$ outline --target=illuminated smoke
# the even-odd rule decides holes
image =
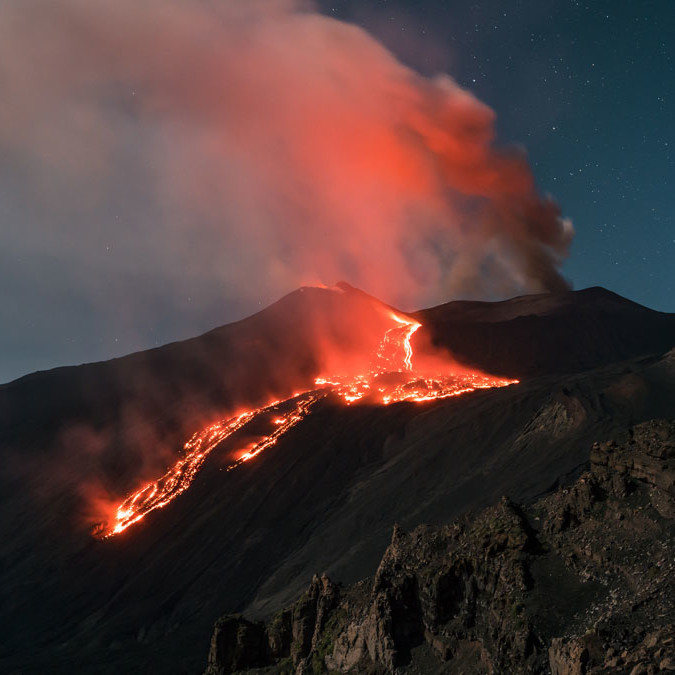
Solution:
[[[295,393],[285,401],[277,400],[255,409],[244,410],[227,419],[214,423],[194,434],[184,446],[182,455],[164,475],[143,485],[120,502],[104,501],[96,494],[89,507],[100,515],[92,534],[107,537],[122,533],[154,510],[163,508],[188,489],[210,453],[253,420],[270,416],[273,430],[252,443],[242,452],[236,453],[235,460],[227,467],[229,471],[254,458],[277,443],[279,439],[308,415],[316,404],[329,395],[348,405],[361,401],[377,405],[407,402],[424,402],[458,396],[475,390],[507,386],[519,382],[494,376],[460,366],[440,354],[421,353],[416,360],[411,338],[421,326],[420,322],[373,303],[372,309],[388,322],[388,326],[380,338],[378,347],[374,355],[363,354],[362,369],[337,375],[331,373],[315,378],[310,390]],[[373,321],[367,321],[366,330],[374,326]],[[356,322],[354,329],[364,329]]]
[[[139,217],[132,235],[147,267],[161,269],[160,283],[178,283],[186,276],[207,277],[234,296],[253,298],[289,290],[305,282],[345,279],[392,303],[408,307],[458,297],[493,297],[567,287],[559,272],[574,233],[554,202],[539,197],[523,151],[494,147],[494,112],[444,74],[427,80],[404,66],[362,29],[318,14],[307,4],[293,1],[85,0],[4,0],[0,12],[0,150],[20,156],[48,209],[64,202],[77,203],[85,214],[115,199],[121,185],[141,178],[148,202],[158,205],[161,216],[156,222]],[[91,245],[86,234],[67,240],[72,249]],[[65,256],[57,232],[45,236]],[[133,172],[120,171],[120,156],[135,167]]]

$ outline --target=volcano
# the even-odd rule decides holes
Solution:
[[[204,669],[213,622],[223,613],[244,612],[251,618],[268,618],[299,595],[317,571],[350,585],[374,574],[396,523],[407,530],[422,524],[440,525],[468,511],[496,503],[503,495],[528,505],[558,485],[573,482],[588,465],[591,444],[652,418],[675,418],[675,316],[653,311],[600,288],[522,297],[500,302],[455,302],[407,314],[343,283],[331,288],[302,287],[259,313],[196,338],[106,362],[35,373],[0,387],[0,445],[3,458],[0,617],[4,629],[0,651],[0,669],[9,672],[199,672]]]

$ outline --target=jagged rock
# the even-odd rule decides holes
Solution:
[[[578,524],[590,514],[593,505],[602,495],[598,480],[592,475],[587,477],[583,477],[575,484],[561,492],[562,499],[554,504],[544,525],[547,531],[551,533],[561,533]]]
[[[265,661],[265,673],[317,674],[322,672],[381,673],[552,673],[556,675],[593,675],[612,672],[656,673],[675,669],[675,528],[667,507],[674,494],[671,472],[675,458],[675,424],[659,420],[638,425],[620,439],[592,446],[589,471],[525,508],[504,498],[496,505],[442,527],[419,526],[410,533],[397,526],[373,578],[342,589],[325,576],[313,578],[309,588],[295,604],[278,614],[266,629],[239,618],[225,618],[216,625],[208,667],[253,669]],[[207,670],[212,675],[230,670]]]
[[[602,641],[596,633],[588,633],[580,637],[569,639],[553,638],[548,652],[551,675],[585,675],[592,672],[595,667],[607,665],[610,659],[602,646]],[[615,659],[615,665],[618,665],[618,659]]]
[[[212,637],[208,660],[208,665],[204,675],[223,675],[248,668],[269,665],[267,646],[267,638],[264,624],[251,622],[240,616],[234,615],[220,618],[216,623]]]
[[[270,622],[267,629],[270,654],[272,659],[281,659],[289,656],[293,637],[292,609],[284,609],[275,616]]]
[[[640,482],[650,486],[650,499],[654,508],[665,518],[675,518],[675,423],[663,420],[653,420],[637,425],[632,431],[632,438],[626,445],[620,445],[614,441],[594,444],[590,457],[592,474],[613,493],[618,496],[625,496],[629,492],[631,483]]]
[[[292,608],[284,610],[274,617],[267,628],[265,624],[251,622],[238,615],[221,617],[216,624],[212,636],[207,669],[205,675],[219,675],[254,668],[266,667],[289,656],[297,673],[312,672],[307,670],[312,664],[307,660],[318,649],[320,636],[330,612],[334,609],[339,599],[339,587],[324,574],[320,577],[315,575],[308,589]]]
[[[444,662],[461,650],[475,652],[478,660],[485,661],[484,644],[496,669],[504,662],[523,664],[537,651],[528,626],[521,620],[518,598],[526,591],[527,583],[524,556],[531,543],[529,532],[517,507],[504,499],[498,506],[485,511],[472,527],[419,528],[407,535],[396,526],[389,547],[385,553],[375,576],[367,606],[356,621],[352,622],[337,636],[333,653],[325,662],[333,670],[348,671],[367,656],[371,662],[381,664],[390,672],[410,661],[411,650],[426,642]]]
[[[549,650],[549,659],[551,671],[551,675],[585,675],[589,656],[587,648],[579,640],[574,640],[566,642],[561,639],[555,638]]]
[[[292,625],[291,632],[292,636],[291,655],[294,664],[299,665],[310,656],[312,652],[316,650],[319,637],[329,615],[336,605],[339,598],[339,588],[325,574],[320,577],[314,576],[309,588],[295,605],[292,612]]]
[[[628,645],[617,654],[615,649],[611,649],[603,654],[600,647],[602,639],[598,631],[593,631],[584,636],[566,640],[554,639],[549,650],[551,675],[599,675],[612,672],[633,673],[648,675],[675,670],[675,649],[672,644],[675,639],[675,625],[669,624],[645,636],[642,641]]]

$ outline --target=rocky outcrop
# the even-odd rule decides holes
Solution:
[[[675,431],[672,424],[662,420],[639,425],[632,432],[630,441],[622,447],[613,441],[594,445],[591,454],[591,472],[603,483],[611,482],[611,490],[624,497],[627,493],[632,481],[649,485],[651,503],[664,518],[675,518]]]
[[[216,622],[212,637],[206,673],[210,675],[221,675],[252,667],[263,666],[268,663],[266,637],[264,624],[251,622],[240,616],[226,616],[221,618]]]
[[[261,672],[302,674],[328,672],[380,673],[548,673],[570,675],[621,672],[637,674],[675,671],[675,424],[659,420],[636,426],[620,438],[592,446],[588,470],[571,483],[524,507],[504,498],[498,504],[441,527],[420,526],[408,534],[397,526],[374,577],[348,588],[338,587],[325,576],[315,577],[305,595],[265,626],[237,617],[225,617],[216,624],[209,657],[208,675],[262,668]]]
[[[219,675],[276,664],[283,672],[312,673],[312,658],[321,650],[321,642],[328,618],[340,599],[340,588],[324,575],[314,577],[308,589],[292,607],[282,610],[267,624],[250,622],[239,615],[224,616],[217,621],[212,636],[207,669],[204,675]]]
[[[639,642],[629,648],[619,649],[612,647],[604,648],[600,636],[594,631],[585,636],[566,640],[558,638],[553,640],[549,652],[551,675],[598,675],[606,673],[628,673],[632,675],[654,675],[658,673],[675,672],[675,624],[669,624],[646,634]]]
[[[475,667],[498,671],[504,663],[517,663],[524,667],[536,656],[539,647],[527,621],[521,616],[522,602],[528,587],[527,554],[537,545],[518,507],[504,498],[496,507],[486,510],[470,522],[460,522],[441,528],[421,527],[409,534],[395,527],[391,542],[376,573],[367,601],[357,613],[352,608],[350,624],[337,634],[332,652],[324,661],[329,669],[345,672],[364,660],[379,664],[390,672],[411,662],[413,650],[425,644],[441,661],[449,661],[458,653],[473,661]]]

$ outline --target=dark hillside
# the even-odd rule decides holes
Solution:
[[[523,376],[521,384],[429,403],[347,407],[329,398],[263,455],[231,472],[222,471],[229,444],[214,450],[190,490],[122,535],[102,541],[93,540],[84,526],[81,481],[88,476],[114,474],[132,482],[139,470],[121,411],[130,399],[145,406],[143,421],[155,437],[186,439],[180,429],[190,424],[184,400],[210,400],[214,412],[253,371],[247,394],[251,399],[280,384],[275,369],[283,364],[309,375],[314,366],[303,331],[310,335],[315,326],[341,334],[348,318],[372,301],[358,292],[309,289],[289,296],[255,316],[192,340],[109,362],[35,374],[2,387],[2,456],[0,541],[0,672],[197,672],[202,668],[213,621],[224,612],[245,611],[252,617],[267,617],[298,595],[316,571],[326,571],[334,579],[349,584],[372,574],[387,545],[395,522],[409,530],[421,524],[443,524],[467,510],[489,505],[504,495],[527,504],[557,484],[572,480],[583,470],[591,442],[653,417],[675,418],[675,361],[672,353],[659,357],[664,345],[675,343],[672,316],[659,314],[598,290],[495,303],[454,303],[419,313],[426,326],[443,344],[460,344],[486,369],[499,354]],[[104,437],[102,454],[63,455],[58,430],[74,421],[91,427],[111,425],[118,436]],[[487,337],[483,346],[466,338],[459,326]],[[613,336],[604,353],[601,336]],[[272,343],[276,357],[264,356]],[[644,333],[647,324],[659,327]]]

